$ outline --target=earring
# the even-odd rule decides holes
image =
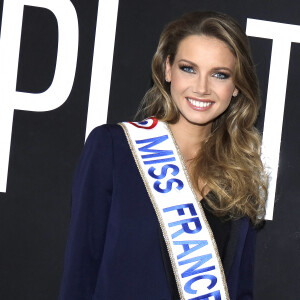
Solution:
[[[166,78],[165,81],[168,83],[171,81]]]
[[[238,91],[236,91],[233,93],[233,97],[236,97],[238,95]]]

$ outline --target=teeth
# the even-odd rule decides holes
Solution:
[[[208,102],[198,101],[188,98],[187,98],[190,103],[195,106],[200,108],[204,108],[209,106],[212,105],[212,102]]]

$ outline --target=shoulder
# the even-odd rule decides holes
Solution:
[[[123,131],[122,127],[118,124],[104,124],[94,128],[89,135],[87,141],[87,143],[92,141],[93,142],[98,142],[102,140],[103,139],[107,138],[109,139],[122,134],[124,132]]]
[[[119,124],[104,124],[93,129],[89,135],[87,139],[82,152],[82,156],[84,160],[88,161],[92,161],[97,163],[98,160],[107,160],[113,163],[119,162],[121,160],[118,158],[128,158],[131,154],[127,138],[123,129]]]
[[[92,130],[87,139],[82,150],[77,168],[77,171],[83,171],[81,170],[88,167],[96,171],[100,169],[95,166],[110,164],[112,164],[113,160],[114,146],[114,139],[117,139],[117,135],[122,136],[122,130],[121,126],[117,125],[110,125],[106,124],[97,127]]]
[[[125,136],[124,132],[121,126],[117,124],[105,124],[94,128],[90,133],[85,143],[84,147],[84,151],[96,151],[96,149],[102,149],[102,151],[109,148],[113,148],[114,142],[118,140],[122,140],[126,137]]]

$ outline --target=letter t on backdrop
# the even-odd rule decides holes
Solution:
[[[253,19],[247,19],[247,27],[246,31],[247,35],[255,37],[273,39],[269,78],[264,124],[262,148],[262,159],[267,168],[270,172],[269,197],[268,195],[266,218],[268,220],[273,220],[273,214],[274,206],[278,168],[282,129],[286,92],[290,55],[291,43],[294,42],[300,43],[300,26],[280,23]]]
[[[6,188],[10,148],[14,109],[33,111],[47,111],[55,109],[64,103],[67,99],[72,88],[76,70],[78,47],[78,21],[76,11],[70,0],[5,0],[3,6],[2,22],[0,46],[0,192],[6,192]],[[51,85],[45,92],[33,94],[34,93],[17,92],[16,87],[22,27],[23,13],[25,5],[45,8],[51,11],[55,16],[57,20],[59,41],[58,42],[57,59],[54,77]]]

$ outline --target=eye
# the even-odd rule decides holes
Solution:
[[[216,72],[218,73],[214,73],[213,76],[214,77],[218,79],[224,80],[222,79],[227,79],[231,76],[230,75],[222,72]]]
[[[187,65],[183,65],[178,67],[180,68],[180,69],[185,72],[190,73],[195,73],[194,68],[191,66]]]

